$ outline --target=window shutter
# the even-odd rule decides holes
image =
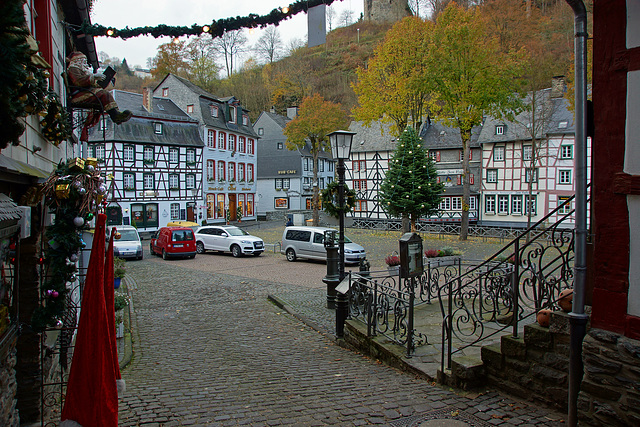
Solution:
[[[470,174],[470,184],[473,185],[474,183],[474,175],[472,174]]]
[[[436,151],[436,162],[440,162],[441,157],[440,155],[440,151]]]
[[[462,175],[457,175],[457,185],[461,185],[462,181]]]
[[[470,148],[469,159],[469,160],[473,160],[473,156],[472,153],[473,153],[471,149]]]

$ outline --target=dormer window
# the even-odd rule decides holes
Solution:
[[[229,110],[229,122],[234,123],[236,123],[236,111],[235,107],[230,107]]]
[[[248,115],[243,115],[242,118],[242,124],[246,126],[249,124],[249,120]]]
[[[169,89],[167,88],[163,88],[162,91],[162,96],[164,97],[168,97],[169,95]]]
[[[567,128],[568,124],[568,122],[566,121],[561,121],[563,122],[559,122],[558,127],[559,128],[564,129],[562,128]]]
[[[158,122],[157,122],[155,123],[154,124],[154,130],[155,134],[157,134],[161,135],[163,132],[163,124]]]
[[[194,111],[194,105],[192,104],[188,105],[187,106],[187,112],[188,114],[192,114]]]
[[[504,125],[496,125],[495,130],[495,134],[498,135],[504,135],[505,127]]]
[[[211,105],[210,108],[211,112],[211,116],[214,117],[218,117],[218,107],[214,105]]]

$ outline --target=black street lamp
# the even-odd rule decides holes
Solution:
[[[345,278],[344,229],[345,201],[344,198],[345,170],[344,160],[349,159],[354,132],[340,130],[330,133],[328,136],[330,140],[333,158],[338,160],[337,172],[338,174],[338,192],[339,214],[339,280],[341,281]],[[348,313],[348,301],[345,293],[338,292],[336,296],[336,335],[339,339],[344,337],[344,326]]]

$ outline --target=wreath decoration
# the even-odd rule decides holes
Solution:
[[[338,204],[338,188],[339,184],[335,181],[331,181],[323,191],[322,189],[320,196],[322,204],[323,210],[332,217],[339,218],[341,209]],[[344,184],[345,205],[343,209],[344,213],[348,213],[354,208],[356,200],[356,192]]]

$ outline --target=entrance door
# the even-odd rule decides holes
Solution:
[[[237,195],[235,194],[228,194],[229,202],[228,208],[229,210],[229,216],[231,221],[233,221],[237,220],[236,212],[237,206],[237,198],[236,200]]]
[[[187,221],[196,222],[195,213],[194,204],[190,203],[187,203],[187,209],[186,213],[187,217]]]

